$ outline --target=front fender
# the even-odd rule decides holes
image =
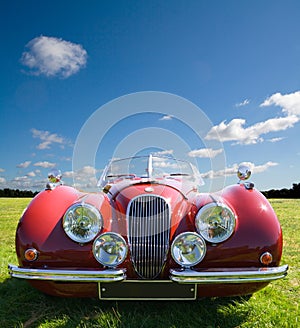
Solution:
[[[20,266],[21,265],[26,265],[26,261],[24,257],[24,251],[26,248],[33,247],[39,249],[46,244],[50,234],[55,230],[60,220],[68,207],[83,195],[71,187],[63,186],[59,186],[52,190],[45,190],[41,192],[32,200],[23,214],[19,222],[16,233],[16,250]]]
[[[282,253],[282,232],[281,227],[275,212],[269,202],[262,193],[255,189],[247,189],[243,184],[226,187],[222,192],[221,196],[234,210],[237,215],[237,219],[238,223],[236,231],[232,239],[239,243],[244,247],[248,249],[257,250],[258,254],[264,251],[270,252],[273,256],[273,261],[271,265],[275,266],[279,265]]]

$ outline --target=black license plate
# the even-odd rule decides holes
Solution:
[[[98,283],[99,291],[99,298],[106,300],[192,300],[196,299],[196,292],[197,292],[195,284],[180,284],[169,281],[127,281],[111,283]]]

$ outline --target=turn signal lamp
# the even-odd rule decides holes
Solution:
[[[271,253],[267,252],[266,252],[262,254],[260,258],[260,261],[262,264],[267,266],[267,265],[271,264],[271,263],[273,259],[273,257]]]
[[[25,250],[24,256],[26,260],[31,262],[36,260],[38,257],[38,251],[36,249],[32,248]]]

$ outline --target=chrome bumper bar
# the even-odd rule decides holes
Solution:
[[[279,267],[262,268],[236,269],[218,269],[218,271],[199,271],[188,269],[177,270],[173,269],[170,270],[170,277],[171,281],[179,283],[198,284],[213,284],[236,283],[244,283],[267,282],[283,278],[286,276],[288,269],[288,265],[284,265]],[[34,280],[62,281],[71,282],[119,282],[126,279],[125,269],[105,269],[101,271],[95,270],[91,271],[87,270],[74,270],[44,269],[22,268],[14,265],[8,265],[9,274],[15,278]]]
[[[101,271],[93,270],[94,271],[84,270],[71,270],[49,269],[43,269],[23,268],[13,265],[8,265],[8,270],[11,277],[32,280],[64,281],[69,282],[117,282],[126,279],[125,270],[119,269],[105,269]]]
[[[170,279],[175,282],[182,283],[209,284],[239,283],[245,283],[268,282],[283,278],[287,275],[288,265],[284,265],[279,267],[257,268],[250,268],[246,270],[244,268],[236,269],[218,269],[218,271],[199,271],[188,269],[182,270],[178,270],[170,269]]]

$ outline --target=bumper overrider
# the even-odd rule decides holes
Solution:
[[[253,268],[237,268],[231,269],[220,268],[217,270],[208,270],[204,271],[187,269],[170,269],[170,280],[182,284],[203,284],[246,283],[269,282],[283,278],[287,275],[288,265],[284,265],[277,267]],[[126,274],[124,269],[85,270],[75,270],[45,269],[23,268],[14,265],[9,265],[8,268],[11,277],[29,280],[37,280],[69,282],[118,282],[126,280]]]

